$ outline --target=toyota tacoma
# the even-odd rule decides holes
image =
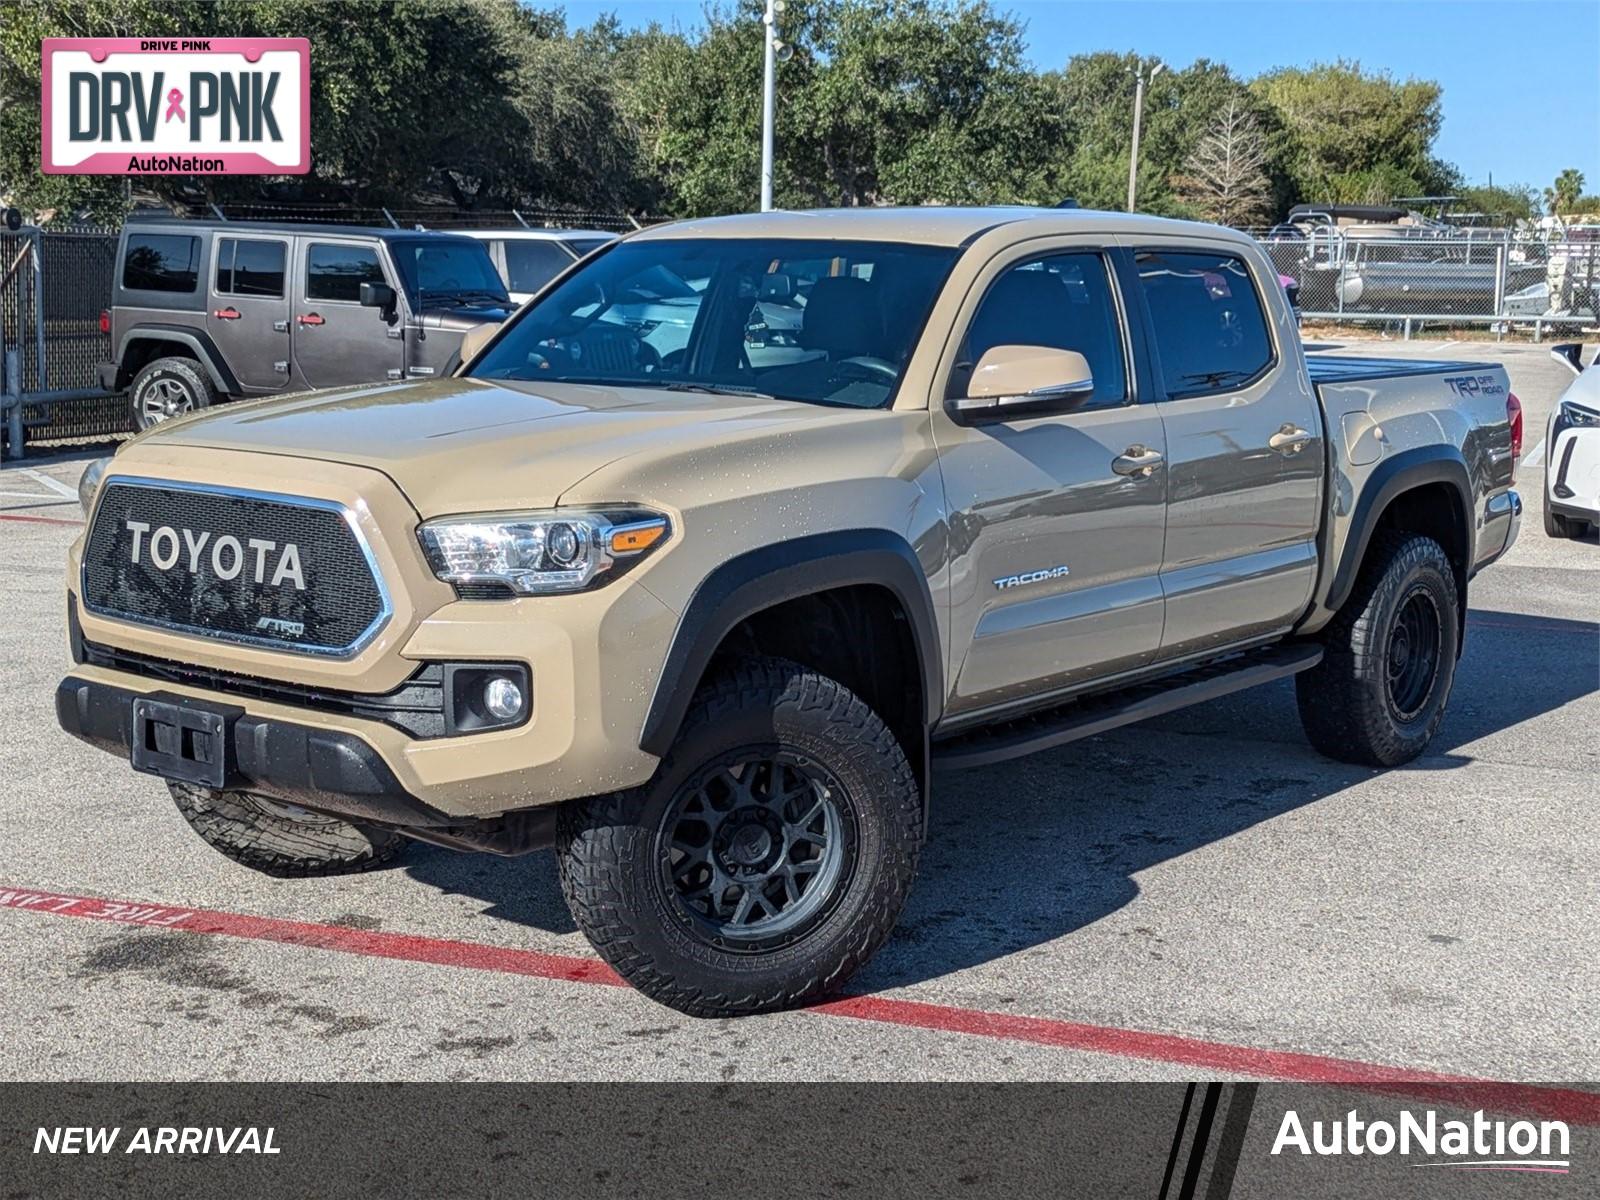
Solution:
[[[935,768],[981,767],[1291,675],[1308,741],[1324,755],[1383,768],[1417,757],[1440,726],[1462,648],[1469,582],[1517,537],[1520,406],[1498,365],[1305,356],[1278,275],[1252,239],[1214,226],[1079,210],[925,208],[774,213],[691,221],[637,232],[570,266],[504,326],[486,328],[455,375],[256,400],[169,420],[84,474],[85,532],[70,552],[67,617],[73,668],[56,693],[63,728],[160,779],[199,836],[238,863],[285,876],[359,869],[392,859],[412,841],[509,855],[552,846],[574,919],[608,963],[646,994],[693,1015],[739,1014],[801,1004],[838,988],[890,935],[916,873]]]

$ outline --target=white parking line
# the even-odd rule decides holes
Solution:
[[[44,486],[58,495],[73,499],[77,498],[77,491],[68,485],[48,475],[29,469],[23,468],[20,473],[25,475]]]
[[[1522,461],[1522,466],[1527,467],[1537,466],[1543,461],[1545,446],[1545,439],[1541,439],[1527,454]]]

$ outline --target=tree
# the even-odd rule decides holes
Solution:
[[[1207,219],[1224,225],[1245,226],[1262,220],[1269,210],[1271,186],[1265,168],[1268,152],[1266,139],[1253,116],[1237,98],[1232,98],[1216,117],[1209,131],[1202,137],[1185,164],[1185,174],[1176,182],[1179,195]]]
[[[1577,211],[1585,182],[1585,178],[1582,172],[1575,168],[1566,168],[1558,175],[1552,187],[1546,188],[1544,194],[1545,203],[1552,214],[1559,215]]]
[[[1063,196],[1054,167],[1062,127],[1037,76],[1025,66],[1020,26],[983,3],[936,0],[813,0],[792,6],[782,19],[782,37],[796,49],[793,58],[779,66],[775,197],[789,206],[944,203],[1055,202]],[[693,42],[654,31],[641,48],[628,101],[650,167],[660,175],[671,209],[689,216],[754,208],[758,193],[762,30],[758,0],[744,0],[732,9],[711,10],[704,31]]]
[[[1250,89],[1278,113],[1285,131],[1285,166],[1297,194],[1305,200],[1336,202],[1382,202],[1401,195],[1434,194],[1450,190],[1460,182],[1455,168],[1433,156],[1432,147],[1442,125],[1441,90],[1437,83],[1412,79],[1399,82],[1385,72],[1368,73],[1357,63],[1343,61],[1274,71],[1255,79]]]
[[[1538,193],[1533,187],[1524,185],[1483,185],[1459,189],[1457,194],[1462,212],[1481,214],[1496,224],[1508,225],[1537,216],[1539,209]]]

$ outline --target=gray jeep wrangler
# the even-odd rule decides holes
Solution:
[[[130,221],[121,236],[110,310],[102,318],[115,358],[97,368],[99,384],[111,392],[127,391],[135,429],[226,399],[376,381],[444,376],[457,365],[462,339],[471,329],[505,320],[512,303],[483,243],[447,233],[292,223],[171,220]]]

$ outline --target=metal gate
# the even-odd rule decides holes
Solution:
[[[27,228],[14,232],[0,232],[0,415],[7,457],[21,457],[27,432],[38,438],[117,433],[129,427],[125,402],[100,390],[95,377],[95,365],[110,358],[109,336],[100,329],[100,313],[109,305],[118,236],[116,231],[97,229],[50,230]]]

